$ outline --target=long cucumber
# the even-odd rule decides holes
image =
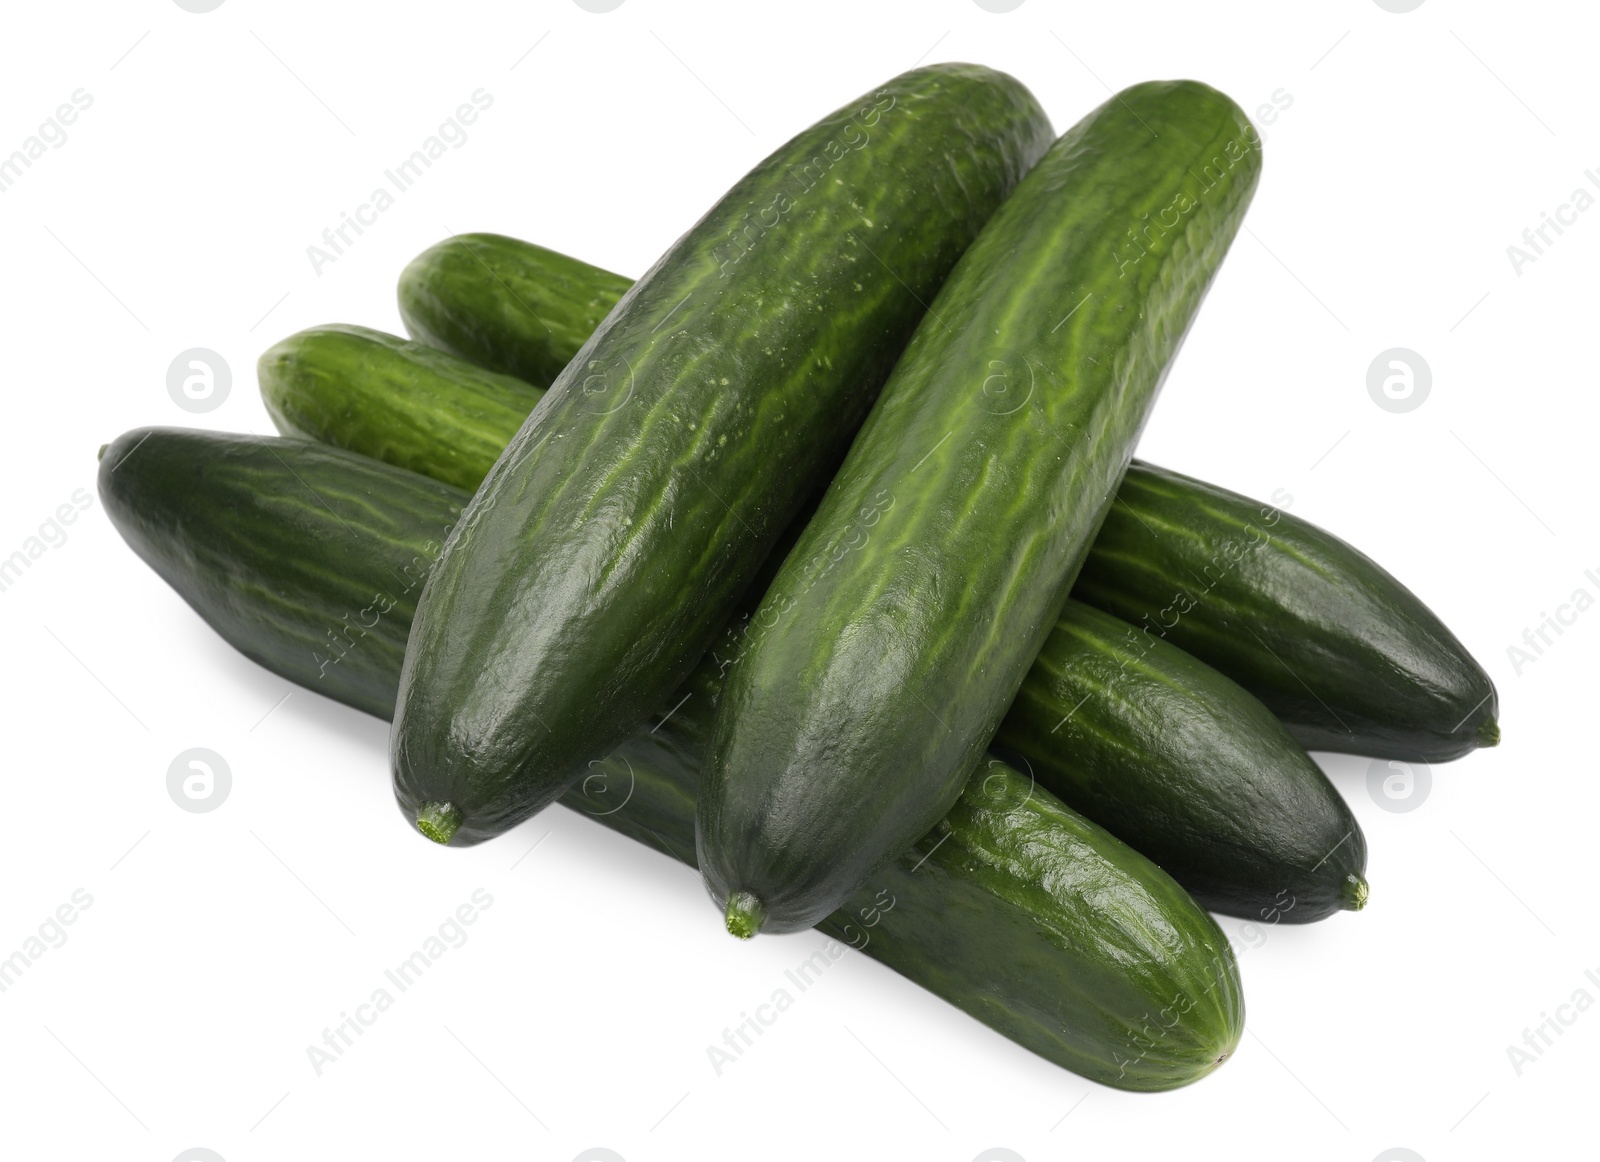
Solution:
[[[1459,640],[1419,598],[1363,552],[1309,522],[1204,482],[1147,464],[1128,473],[1075,588],[1074,595],[1207,662],[1249,690],[1285,722],[1302,745],[1315,749],[1406,760],[1446,761],[1499,742],[1497,691],[1488,675]]]
[[[418,255],[403,271],[398,284],[399,311],[412,338],[544,389],[552,383],[631,286],[631,280],[542,247],[488,232],[452,236]]]
[[[1361,828],[1337,790],[1265,706],[1231,680],[1174,647],[1076,600],[1069,599],[999,729],[995,745],[1022,754],[1041,785],[1157,862],[1210,910],[1273,922],[1306,923],[1365,906],[1367,847]]]
[[[872,871],[916,840],[958,797],[1047,637],[1118,486],[1155,396],[1251,199],[1260,170],[1260,138],[1237,104],[1203,83],[1144,83],[1115,95],[1060,138],[986,227],[935,298],[814,516],[763,599],[751,645],[729,676],[704,774],[697,833],[701,875],[733,935],[800,930],[835,909]]]
[[[1120,1089],[1161,1091],[1197,1080],[1230,1055],[1242,1032],[1243,1004],[1236,964],[1224,935],[1168,875],[997,759],[992,760],[944,820],[819,926],[836,939],[822,954],[835,959],[846,945],[859,949],[1055,1064]],[[391,716],[417,588],[441,537],[468,499],[462,491],[345,451],[296,439],[261,439],[177,429],[144,429],[126,433],[103,451],[99,479],[103,506],[130,546],[230,643],[280,676],[373,714]],[[692,866],[698,767],[719,695],[720,666],[710,659],[696,670],[672,712],[641,729],[561,799],[565,805]]]
[[[1168,870],[1210,911],[1307,923],[1364,903],[1366,846],[1358,824],[1328,780],[1264,707],[1236,684],[1156,637],[1070,600],[1034,663],[996,739],[1022,756],[1041,784]],[[439,446],[438,462],[453,469],[459,452],[479,449],[476,425],[463,428],[449,398],[426,375],[416,393],[386,375],[380,384],[360,384],[369,363],[358,336],[312,334],[302,356],[278,364],[319,371],[288,394],[324,418],[321,437],[342,446],[364,442],[373,423],[392,413],[416,415],[399,426],[427,431]],[[746,620],[712,648],[719,665],[732,664],[753,628]],[[371,441],[370,453],[392,460],[388,441]],[[373,403],[371,415],[342,406],[351,398]],[[325,386],[343,376],[343,387]]]
[[[487,371],[435,348],[364,327],[337,324],[301,331],[272,346],[259,359],[257,369],[264,404],[281,434],[329,441],[471,491],[544,393],[518,378]],[[441,439],[440,423],[448,425]]]
[[[831,471],[933,293],[972,239],[1048,144],[1050,127],[1033,96],[1013,78],[977,66],[941,65],[908,72],[804,131],[750,172],[628,292],[554,383],[488,475],[449,539],[421,597],[401,683],[391,747],[396,797],[430,839],[460,845],[485,840],[540,810],[625,737],[686,678],[796,510]]]
[[[1444,761],[1499,742],[1497,694],[1486,672],[1436,615],[1401,582],[1347,542],[1281,509],[1153,465],[1133,461],[1074,587],[1074,597],[1133,623],[1144,635],[1166,639],[1238,682],[1273,710],[1302,746],[1379,757]],[[294,335],[273,349],[293,356],[263,361],[261,387],[281,433],[325,439],[474,489],[543,391],[523,384],[518,417],[506,419],[492,441],[479,441],[479,417],[439,399],[435,368],[420,360],[407,377],[390,376],[382,393],[354,397],[337,389],[339,376],[363,376],[372,353],[358,336],[319,329]],[[427,299],[442,314],[478,322],[458,329],[450,349],[484,367],[501,366],[504,350],[526,350],[528,359],[558,359],[565,348],[528,312],[522,300],[539,302],[540,318],[567,317],[588,304],[614,302],[627,287],[617,276],[526,242],[470,234],[441,242],[408,267],[401,281],[402,298]],[[407,460],[392,455],[419,428],[439,438],[435,450]],[[528,286],[557,287],[573,297],[570,309],[533,294]],[[339,407],[329,409],[313,397],[327,389]],[[492,267],[488,278],[475,253]]]

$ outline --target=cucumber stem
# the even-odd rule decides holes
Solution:
[[[750,891],[740,891],[732,894],[728,899],[725,916],[726,929],[737,938],[748,940],[760,931],[766,919],[766,909],[760,900]]]
[[[1490,719],[1481,724],[1477,731],[1477,737],[1481,747],[1495,747],[1500,743],[1501,737],[1500,729],[1496,721]]]
[[[416,825],[423,835],[441,845],[448,844],[462,822],[460,810],[452,804],[435,802],[422,805],[416,819]]]
[[[1340,896],[1342,905],[1346,910],[1359,911],[1365,907],[1369,893],[1369,886],[1366,880],[1360,875],[1352,873],[1347,875],[1345,882],[1341,886]]]

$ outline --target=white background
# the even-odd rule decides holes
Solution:
[[[0,84],[0,155],[15,148],[80,87],[94,103],[0,199],[6,375],[0,557],[20,548],[77,488],[93,493],[96,447],[128,427],[159,422],[268,433],[252,370],[261,349],[298,328],[338,320],[400,330],[392,287],[406,260],[450,232],[497,229],[637,275],[747,168],[817,117],[921,60],[975,60],[1010,71],[1034,89],[1060,131],[1125,84],[1188,75],[1221,87],[1252,112],[1281,92],[1255,205],[1149,424],[1141,456],[1260,497],[1287,488],[1294,511],[1346,536],[1389,566],[1452,625],[1500,685],[1505,745],[1433,771],[1432,790],[1414,811],[1384,810],[1368,792],[1366,759],[1323,759],[1368,833],[1372,902],[1365,912],[1247,940],[1235,919],[1250,1020],[1237,1056],[1199,1085],[1161,1097],[1119,1094],[1049,1065],[860,955],[840,960],[719,1078],[705,1052],[823,942],[818,934],[730,941],[691,872],[560,808],[476,849],[439,851],[408,831],[393,806],[379,721],[290,687],[232,652],[122,544],[97,502],[0,597],[6,756],[0,850],[0,957],[20,947],[77,888],[94,902],[0,999],[0,1139],[7,1157],[168,1159],[193,1146],[248,1160],[455,1157],[570,1159],[597,1145],[626,1158],[913,1157],[965,1162],[996,1146],[1026,1157],[1371,1159],[1402,1146],[1431,1161],[1514,1157],[1575,1129],[1594,1096],[1600,1011],[1587,1010],[1519,1076],[1506,1049],[1581,988],[1600,1002],[1591,836],[1598,802],[1591,745],[1600,612],[1588,612],[1518,675],[1506,650],[1580,587],[1600,597],[1593,519],[1594,363],[1590,349],[1600,212],[1583,214],[1518,274],[1506,250],[1600,168],[1593,95],[1595,25],[1583,6],[1429,1],[1406,15],[1373,4],[1026,4],[1000,15],[964,0],[771,6],[630,0],[603,16],[564,0],[435,4],[233,0],[202,16],[163,0],[8,6]],[[479,87],[495,99],[469,135],[320,275],[305,251]],[[469,935],[319,1077],[305,1052],[480,887],[494,898]],[[165,390],[168,363],[194,345],[221,351],[234,372],[232,394],[209,416],[180,411]],[[1433,371],[1432,395],[1408,415],[1380,410],[1365,389],[1368,363],[1395,345],[1421,352]],[[214,813],[179,811],[164,785],[174,755],[201,745],[227,758],[234,788]]]

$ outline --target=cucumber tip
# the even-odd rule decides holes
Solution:
[[[1495,720],[1489,718],[1478,728],[1477,735],[1480,746],[1487,748],[1499,745],[1501,738],[1500,728]]]
[[[1365,878],[1353,872],[1347,876],[1341,888],[1341,904],[1346,910],[1359,911],[1365,907],[1369,896],[1369,886]]]
[[[729,895],[725,913],[725,924],[729,933],[742,940],[752,939],[761,929],[766,919],[766,910],[761,901],[751,892],[742,890]]]
[[[461,812],[451,803],[427,803],[420,809],[416,818],[416,826],[421,833],[429,839],[441,845],[448,845],[462,822]]]

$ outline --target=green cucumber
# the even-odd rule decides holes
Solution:
[[[490,372],[428,345],[358,326],[330,325],[297,332],[270,348],[258,361],[258,378],[265,405],[280,433],[335,443],[471,491],[542,396],[544,391],[514,377]]]
[[[182,429],[148,428],[126,434],[102,451],[98,488],[107,512],[127,543],[231,644],[257,663],[302,685],[373,714],[388,716],[418,595],[467,496],[456,488],[331,446],[298,440],[232,436]],[[370,568],[350,569],[351,552],[366,553]]]
[[[915,69],[803,132],[748,174],[629,291],[561,375],[498,460],[453,531],[421,597],[402,676],[391,745],[396,797],[431,839],[463,845],[483,841],[539,811],[622,740],[687,677],[791,518],[835,464],[937,286],[1049,141],[1049,124],[1031,94],[1014,79],[974,65]]]
[[[489,232],[453,236],[424,251],[402,272],[398,288],[399,310],[408,333],[415,339],[542,388],[550,386],[632,284],[630,280],[547,249]]]
[[[1328,779],[1265,706],[1233,682],[1175,647],[1073,599],[1068,601],[999,729],[994,744],[1021,754],[1042,786],[1158,863],[1209,910],[1277,922],[1312,922],[1344,909],[1358,910],[1367,902],[1366,843],[1358,822]]]
[[[1067,803],[1156,861],[1210,910],[1251,917],[1310,922],[1341,908],[1359,908],[1365,899],[1365,844],[1358,825],[1324,775],[1261,704],[1229,680],[1163,642],[1115,619],[1069,600],[1001,726],[997,741],[1026,757],[1028,769]],[[385,413],[418,413],[420,423],[442,446],[459,437],[449,400],[431,392],[407,393],[403,381],[393,397],[370,417],[331,408],[330,438],[342,444],[367,432],[371,421]],[[720,660],[738,656],[743,627],[735,639],[713,647]],[[377,404],[383,396],[364,388],[330,390],[338,400],[350,393]],[[454,466],[460,449],[441,447],[440,462]],[[486,470],[494,457],[467,439]],[[360,372],[336,352],[331,368]],[[385,441],[373,441],[371,451],[384,457]],[[327,378],[312,377],[313,391]],[[777,552],[767,566],[782,563]]]
[[[1057,141],[990,222],[940,290],[806,529],[763,600],[749,648],[730,672],[699,799],[698,851],[702,874],[734,935],[802,929],[829,913],[879,866],[915,841],[958,797],[1045,640],[1112,499],[1161,382],[1251,199],[1260,170],[1260,137],[1234,102],[1202,83],[1183,81],[1140,84],[1115,95]]]
[[[820,927],[842,944],[858,948],[1047,1060],[1109,1085],[1132,1090],[1166,1090],[1203,1077],[1231,1052],[1242,1031],[1243,1004],[1233,952],[1213,921],[1159,868],[993,759],[949,814],[912,850],[883,870]],[[103,451],[99,477],[103,505],[128,543],[231,644],[284,678],[384,718],[392,715],[419,564],[437,549],[441,527],[455,520],[468,494],[342,450],[291,439],[260,439],[177,429],[128,432]],[[698,763],[712,724],[722,668],[710,659],[697,668],[674,711],[631,737],[562,800],[567,806],[692,865]],[[345,626],[350,609],[365,607],[371,624],[330,664],[324,647],[327,628]]]
[[[1443,761],[1498,742],[1496,696],[1488,675],[1432,612],[1396,579],[1351,546],[1294,516],[1200,481],[1133,461],[1074,589],[1075,597],[1173,640],[1247,688],[1272,708],[1304,746],[1379,757]],[[480,310],[483,323],[453,350],[486,367],[494,367],[502,344],[526,343],[530,351],[548,351],[546,336],[500,329],[494,321],[515,310],[512,273],[533,284],[567,285],[579,304],[613,292],[617,276],[530,244],[499,237],[495,258],[505,284],[440,277],[411,293],[425,293],[463,315]],[[1206,608],[1183,623],[1168,625],[1178,610],[1214,593]],[[452,414],[419,400],[428,422],[449,426]],[[1279,625],[1274,645],[1252,633],[1264,625]],[[1246,549],[1256,564],[1238,569],[1233,559]],[[426,268],[415,263],[406,277],[421,280]],[[382,456],[379,441],[358,449]],[[411,407],[413,402],[398,398],[383,407]],[[485,474],[494,456],[481,460]]]
[[[1404,760],[1444,761],[1499,742],[1497,693],[1491,680],[1458,639],[1414,594],[1367,556],[1311,523],[1189,477],[1144,464],[1127,475],[1073,594],[1204,661],[1249,690],[1285,722],[1305,747]]]

